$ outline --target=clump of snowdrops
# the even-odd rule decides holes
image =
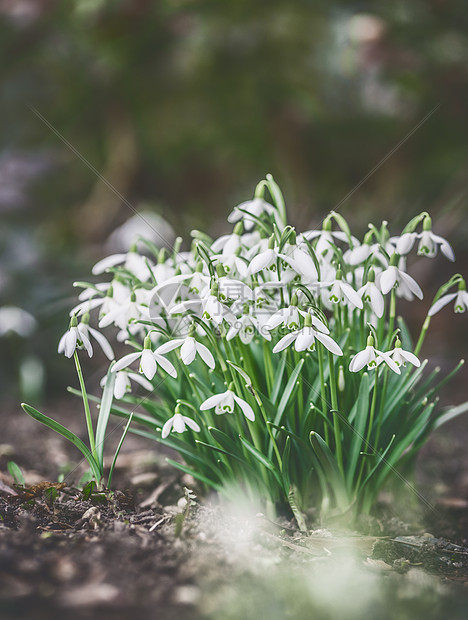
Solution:
[[[397,312],[398,297],[419,303],[424,293],[405,267],[412,250],[431,259],[440,253],[453,262],[453,250],[445,239],[433,233],[430,215],[424,212],[411,220],[399,236],[391,236],[385,221],[378,228],[371,223],[362,241],[353,236],[343,215],[331,211],[319,229],[298,233],[287,223],[284,199],[270,174],[257,187],[253,199],[236,206],[228,218],[234,229],[216,240],[194,230],[190,247],[183,251],[180,238],[170,253],[140,237],[128,253],[109,256],[95,265],[93,275],[107,274],[105,282],[75,284],[83,289],[71,314],[70,328],[61,341],[58,350],[75,359],[84,401],[90,448],[67,435],[84,453],[98,482],[103,475],[103,447],[107,422],[111,413],[126,420],[126,429],[162,443],[178,452],[182,459],[169,461],[210,488],[227,494],[240,491],[263,504],[292,510],[301,526],[305,528],[303,514],[309,510],[359,513],[369,511],[386,481],[395,474],[402,480],[431,431],[468,408],[468,403],[445,411],[437,407],[437,392],[463,364],[441,379],[439,369],[426,373],[420,353],[432,316],[453,300],[455,312],[467,311],[468,296],[462,275],[457,274],[439,290],[415,341]],[[101,398],[87,396],[79,361],[78,348],[92,355],[93,339],[111,360],[115,359],[109,339],[125,344],[129,352],[110,364]],[[32,408],[25,405],[26,412],[64,434],[64,429]],[[89,399],[101,403],[95,434],[89,406]]]

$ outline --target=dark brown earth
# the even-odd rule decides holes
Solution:
[[[74,449],[13,407],[3,411],[4,421],[0,445],[0,618],[54,619],[117,618],[235,619],[332,618],[464,618],[468,596],[468,494],[467,419],[454,421],[434,437],[421,456],[416,479],[420,498],[398,505],[389,494],[383,496],[376,516],[360,521],[357,532],[319,523],[309,536],[299,533],[294,522],[272,523],[265,517],[217,504],[215,498],[202,497],[193,480],[180,475],[167,465],[158,445],[129,436],[114,479],[115,492],[111,495],[93,494],[87,499],[76,486],[84,470]],[[7,472],[7,461],[14,460],[24,471],[27,490],[15,487]],[[58,408],[48,413],[81,431],[81,411],[67,413]],[[49,484],[40,485],[43,480],[56,481],[59,473],[70,470],[54,501]],[[186,487],[198,496],[187,508]]]

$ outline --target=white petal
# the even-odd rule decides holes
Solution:
[[[299,334],[296,339],[295,346],[295,350],[299,352],[304,351],[310,348],[314,343],[314,336],[313,332],[310,328],[306,331],[304,331],[308,328],[303,328]]]
[[[154,354],[157,363],[161,366],[166,373],[173,377],[177,377],[177,372],[175,368],[171,362],[162,356],[158,354]]]
[[[130,386],[128,378],[126,372],[117,372],[114,388],[114,397],[117,399],[122,399]]]
[[[209,350],[206,346],[202,344],[197,342],[196,347],[197,351],[202,359],[209,368],[215,368],[215,361],[213,356]]]
[[[352,372],[356,372],[360,371],[363,367],[367,365],[368,361],[370,360],[370,356],[372,348],[367,346],[365,349],[357,353],[352,359],[349,366],[349,370]]]
[[[357,308],[361,309],[363,308],[363,304],[361,299],[355,290],[347,283],[342,281],[340,284],[340,287],[343,293],[353,305]]]
[[[399,274],[401,279],[407,286],[413,294],[417,296],[419,299],[423,299],[423,293],[420,287],[416,281],[410,276],[406,273],[400,270]]]
[[[286,335],[277,343],[273,349],[273,353],[276,353],[281,351],[288,347],[295,339],[297,336],[298,332],[293,332],[291,333]]]
[[[381,318],[383,315],[385,307],[385,302],[382,294],[374,284],[368,288],[371,302],[371,306],[373,311],[378,318]]]
[[[429,310],[428,316],[433,316],[438,312],[445,306],[457,297],[457,293],[452,293],[443,296],[436,301]]]
[[[255,419],[255,415],[251,406],[245,401],[236,395],[234,394],[233,399],[234,397],[235,402],[238,404],[246,418],[252,421],[256,420]]]
[[[431,235],[434,241],[440,244],[440,249],[444,256],[453,262],[455,259],[455,255],[452,247],[448,241],[442,237],[434,234]]]
[[[133,362],[139,358],[141,357],[141,352],[136,352],[128,354],[115,363],[113,367],[112,368],[112,372],[116,372],[128,366]]]
[[[195,339],[192,337],[187,337],[182,346],[180,351],[182,362],[186,365],[191,364],[194,360],[196,355],[197,349]]]
[[[156,349],[155,353],[160,354],[160,355],[165,354],[177,348],[182,345],[185,341],[185,339],[177,339],[170,341],[161,345]]]
[[[328,335],[317,332],[315,336],[328,350],[334,354],[339,356],[343,355],[343,352],[337,343]]]
[[[388,353],[380,351],[376,351],[379,357],[383,359],[388,366],[397,374],[401,374],[400,368],[398,366],[393,360]]]
[[[58,345],[58,353],[64,353],[65,349],[66,339],[67,341],[68,329],[67,332],[65,332],[61,338]]]
[[[197,432],[200,432],[200,427],[195,421],[190,418],[186,416],[183,416],[183,421],[193,430]]]
[[[131,373],[128,373],[129,378],[139,384],[145,389],[149,391],[154,391],[154,388],[150,381],[149,381],[143,376],[137,373],[129,372]]]
[[[396,244],[396,252],[400,255],[405,255],[409,253],[412,248],[417,237],[417,233],[405,233],[399,237]]]
[[[411,352],[401,349],[400,353],[403,358],[412,364],[418,368],[421,364],[420,360]]]
[[[382,293],[386,294],[392,289],[396,282],[398,273],[396,267],[391,266],[380,274],[379,283]]]
[[[114,353],[112,348],[105,336],[95,329],[89,326],[89,333],[93,336],[100,346],[102,350],[108,359],[111,360],[115,359]]]
[[[217,394],[210,397],[206,400],[200,405],[200,410],[205,411],[203,410],[208,410],[214,407],[224,400],[226,396],[226,391],[225,393]]]
[[[185,426],[184,417],[181,413],[176,413],[173,418],[173,430],[178,433],[181,433],[185,431]]]
[[[172,428],[174,420],[174,417],[171,417],[164,425],[162,429],[162,433],[161,434],[162,438],[166,438],[169,434]]]
[[[154,353],[148,349],[144,349],[141,355],[140,370],[149,380],[153,379],[157,369],[157,365]]]
[[[252,275],[262,270],[271,265],[275,258],[275,253],[273,249],[268,249],[253,258],[250,264],[249,271]]]
[[[98,275],[105,272],[109,268],[124,262],[127,256],[126,254],[116,254],[107,257],[103,259],[96,263],[92,269],[93,275]]]
[[[76,327],[71,329],[65,334],[64,352],[66,357],[71,358],[76,348],[78,336],[78,331]]]

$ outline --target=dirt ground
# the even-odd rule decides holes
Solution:
[[[74,449],[47,429],[42,427],[11,405],[2,411],[3,427],[0,443],[0,619],[111,618],[206,619],[361,618],[465,618],[468,595],[468,456],[465,448],[468,437],[468,419],[458,419],[439,432],[421,454],[416,480],[419,496],[407,508],[394,506],[391,496],[383,496],[377,517],[362,520],[357,530],[349,531],[332,524],[320,524],[307,536],[297,531],[295,522],[275,522],[239,506],[223,506],[213,497],[201,497],[194,481],[168,467],[160,447],[138,437],[129,437],[114,477],[116,492],[110,497],[94,494],[87,498],[75,486],[84,470]],[[79,431],[82,427],[81,413],[58,407],[48,413]],[[23,469],[28,490],[16,489],[6,470],[10,459]],[[66,479],[54,502],[43,480],[54,482],[61,471]],[[187,506],[186,486],[197,494],[192,505]]]

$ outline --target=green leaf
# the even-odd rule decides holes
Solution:
[[[7,464],[7,467],[10,474],[14,480],[15,483],[22,486],[25,486],[25,482],[23,474],[19,466],[13,461],[9,461]]]
[[[281,468],[281,472],[285,490],[286,494],[291,492],[291,483],[289,471],[290,461],[291,443],[291,439],[287,435],[284,448],[281,456],[282,460]]]
[[[252,381],[248,374],[239,366],[229,360],[226,360],[227,364],[236,370],[236,371],[242,378],[245,382],[245,386],[248,388],[252,386]]]
[[[273,391],[271,395],[270,400],[272,404],[276,404],[277,399],[281,388],[282,380],[287,361],[286,359],[287,351],[284,351],[283,356],[280,362],[277,366],[274,379],[274,384]]]
[[[296,489],[293,487],[291,487],[288,493],[288,502],[290,506],[300,530],[305,533],[308,530],[303,513],[301,511],[298,507],[296,496]]]
[[[434,424],[434,429],[438,428],[447,422],[468,411],[468,400],[466,402],[454,407],[451,407],[445,410],[437,419]]]
[[[334,211],[331,211],[330,214],[335,220],[335,221],[341,229],[346,235],[348,239],[349,243],[349,244],[352,248],[353,246],[351,231],[348,224],[342,215]]]
[[[112,368],[113,364],[111,364],[108,371],[100,405],[96,431],[96,458],[102,471],[104,458],[103,456],[106,431],[110,415],[113,398],[114,387],[117,374],[112,372]]]
[[[33,418],[61,435],[71,442],[75,447],[79,449],[87,461],[91,468],[96,481],[98,484],[102,477],[102,470],[90,451],[80,438],[58,422],[43,414],[28,404],[22,403],[21,406],[25,412]]]
[[[109,472],[107,483],[107,488],[110,489],[113,474],[117,460],[119,454],[123,443],[128,432],[133,418],[134,413],[132,412],[129,417],[127,423],[124,428],[121,438],[117,447],[115,453]]]
[[[344,480],[335,458],[326,443],[320,435],[312,431],[309,436],[314,452],[324,472],[327,477],[338,504],[341,509],[348,508],[350,503],[346,489]]]
[[[346,467],[346,476],[349,489],[354,478],[360,451],[365,440],[364,436],[368,418],[369,408],[369,393],[371,388],[371,384],[368,373],[366,371],[362,376],[358,396],[349,416],[349,422],[352,423],[352,436],[349,450],[348,463]]]
[[[418,215],[412,218],[408,223],[403,230],[401,234],[409,233],[414,232],[414,231],[420,222],[425,218],[427,214],[426,212],[423,212]]]
[[[222,487],[211,479],[205,476],[196,470],[185,465],[172,459],[168,458],[165,460],[171,465],[199,480],[215,490],[220,491]]]
[[[266,175],[268,189],[272,197],[274,204],[283,215],[285,212],[285,205],[284,198],[280,189],[278,185],[274,180],[271,174]]]
[[[255,458],[258,462],[269,470],[274,476],[279,485],[282,487],[282,481],[279,475],[279,473],[272,461],[256,448],[246,439],[239,435],[239,439],[246,448]]]
[[[278,407],[274,422],[275,425],[280,425],[283,414],[290,399],[292,395],[297,387],[296,383],[297,381],[303,365],[304,365],[304,358],[302,358],[297,364],[294,369],[290,376],[283,393]]]

